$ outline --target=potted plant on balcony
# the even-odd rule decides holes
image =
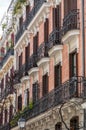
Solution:
[[[4,22],[2,25],[2,30],[4,31],[7,26],[6,22],[5,24]]]
[[[22,7],[22,5],[26,3],[26,0],[18,0],[16,4],[15,5],[13,12],[14,15],[17,14],[21,13]]]

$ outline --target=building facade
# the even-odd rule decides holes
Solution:
[[[29,0],[27,1],[23,1],[21,8],[17,10],[15,14],[14,41],[14,56],[12,64],[13,68],[13,77],[12,83],[14,91],[12,103],[16,111],[16,115],[12,109],[14,116],[12,120],[8,120],[8,125],[10,121],[10,129],[14,130],[18,130],[17,123],[18,120],[21,116],[26,119],[26,130],[54,130],[69,129],[73,130],[80,129],[85,129],[86,125],[85,121],[86,119],[85,101],[86,95],[86,77],[85,79],[86,72],[85,65],[86,61],[85,58],[86,50],[85,39],[86,41],[85,33],[86,29],[85,28],[85,11],[86,13],[85,4],[85,0]],[[7,122],[3,120],[3,124],[4,126]],[[5,118],[9,118],[9,114]],[[15,5],[18,5],[17,1]]]

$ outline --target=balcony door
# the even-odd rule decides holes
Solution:
[[[33,41],[33,54],[36,55],[37,55],[38,46],[39,38],[39,32],[36,32],[38,33],[34,36]]]
[[[44,42],[47,43],[48,42],[49,30],[49,19],[47,17],[44,23]]]
[[[52,14],[53,18],[52,16],[53,24],[53,29],[57,29],[55,28],[59,29],[61,25],[61,5],[57,5],[57,7],[55,8],[53,8],[53,16]]]
[[[18,111],[21,111],[22,109],[22,95],[18,96]]]
[[[37,82],[33,84],[33,95],[32,93],[33,97],[33,103],[35,103],[39,98],[39,87],[38,82]]]
[[[69,11],[76,9],[77,9],[77,0],[64,0],[64,15],[66,15],[70,12]]]
[[[78,54],[75,52],[74,52],[70,54],[69,57],[69,63],[70,61],[69,66],[69,72],[70,78],[74,76],[77,76],[78,74]]]
[[[55,88],[60,86],[62,77],[61,66],[60,62],[59,64],[57,64],[54,68],[54,82]]]
[[[43,85],[42,94],[44,97],[48,92],[49,79],[48,73],[47,72],[44,76],[43,74],[42,81]]]
[[[25,49],[25,70],[27,73],[28,69],[28,66],[30,54],[30,44],[28,42],[28,45]]]

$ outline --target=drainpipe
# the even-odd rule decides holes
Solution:
[[[85,76],[85,33],[84,26],[85,28],[84,23],[84,0],[81,0],[81,3],[82,7],[81,5],[82,17],[82,22],[81,20],[82,24],[82,76],[86,77]]]

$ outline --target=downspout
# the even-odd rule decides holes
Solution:
[[[82,21],[82,76],[86,77],[85,76],[85,33],[84,26],[85,28],[84,23],[84,0],[81,0],[81,5],[82,5],[81,9],[82,13],[82,17],[80,18],[82,18],[81,23]]]

